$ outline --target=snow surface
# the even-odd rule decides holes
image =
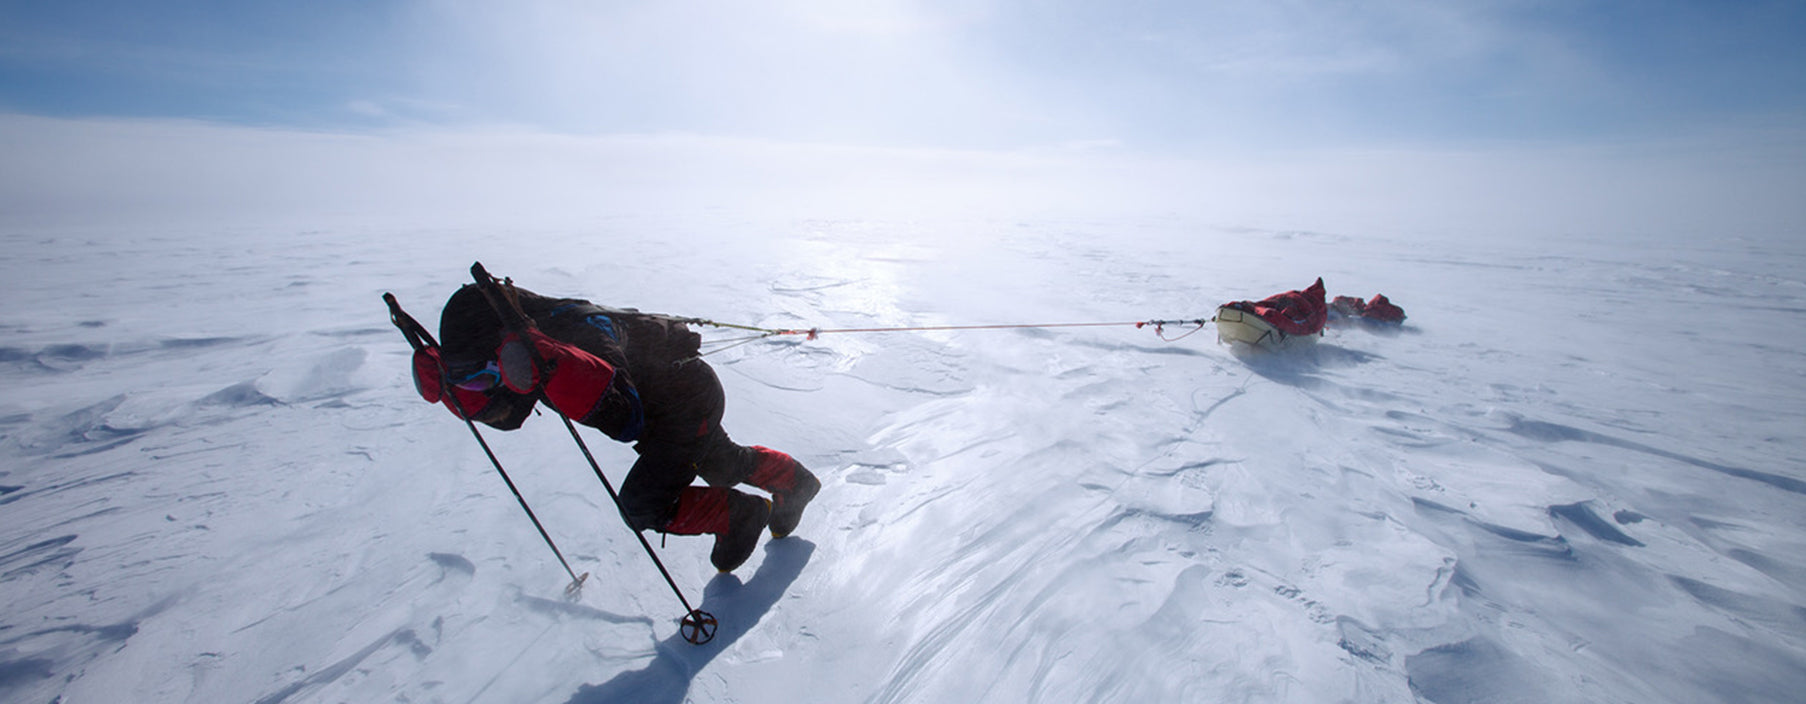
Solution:
[[[785,222],[714,215],[621,218],[541,231],[418,227],[4,230],[0,463],[0,700],[12,702],[1129,702],[1787,702],[1806,692],[1806,251],[1799,239],[1490,239],[1225,228],[1179,218]],[[1411,315],[1403,330],[1333,327],[1321,341],[1275,354],[1239,355],[1204,332],[1172,343],[1136,327],[827,336],[741,346],[712,358],[730,392],[727,427],[737,440],[789,450],[821,475],[826,486],[794,538],[766,543],[735,576],[714,576],[705,539],[672,537],[660,551],[681,587],[722,622],[715,642],[698,648],[676,637],[679,607],[555,418],[487,436],[575,568],[595,574],[576,602],[560,597],[567,578],[462,425],[412,392],[405,346],[378,298],[388,290],[429,326],[474,259],[538,291],[736,323],[806,328],[1206,317],[1217,304],[1325,281],[1332,295],[1386,294]],[[590,444],[617,482],[632,452],[592,433]]]

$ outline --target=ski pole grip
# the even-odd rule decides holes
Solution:
[[[470,270],[473,278],[480,291],[501,319],[506,330],[517,332],[533,327],[531,322],[522,309],[517,298],[513,293],[511,282],[506,280],[499,280],[488,272],[480,262],[474,262]]]
[[[397,299],[392,293],[385,292],[382,297],[389,309],[391,321],[404,335],[412,347],[417,350],[427,347],[437,347],[437,343],[419,322],[414,319],[401,308]]]

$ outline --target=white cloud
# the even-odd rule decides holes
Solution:
[[[773,4],[689,2],[606,4],[543,0],[502,6],[482,3],[438,5],[419,22],[417,76],[426,93],[462,104],[496,122],[519,122],[579,133],[671,131],[866,143],[959,143],[961,133],[978,132],[994,137],[1000,124],[1011,124],[1017,98],[960,59],[945,34],[955,21],[900,0],[846,4],[801,0]]]
[[[1312,151],[1212,159],[1149,157],[1099,143],[1033,150],[965,150],[856,147],[678,134],[577,137],[522,130],[409,131],[371,136],[231,127],[177,121],[83,121],[0,116],[0,209],[6,225],[128,224],[151,227],[242,222],[323,226],[344,222],[466,226],[576,223],[623,214],[657,215],[714,210],[782,218],[1004,218],[1180,216],[1215,225],[1367,232],[1534,236],[1581,234],[1794,235],[1806,230],[1806,211],[1795,198],[1806,184],[1806,135],[1796,128],[1605,148],[1538,148],[1519,145],[1464,151]]]
[[[909,0],[782,0],[768,5],[797,18],[809,27],[826,32],[873,36],[904,36],[944,27],[948,18],[931,12],[920,3]]]

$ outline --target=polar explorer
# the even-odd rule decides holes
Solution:
[[[598,429],[616,441],[633,444],[638,456],[618,492],[622,514],[632,529],[683,535],[715,535],[710,561],[720,572],[730,572],[748,560],[763,530],[780,539],[795,531],[804,509],[822,486],[816,476],[789,455],[766,447],[738,445],[721,427],[726,397],[715,371],[697,355],[701,337],[670,317],[604,307],[579,299],[545,297],[507,284],[488,289],[468,283],[451,296],[441,314],[440,343],[448,394],[470,419],[503,430],[518,429],[541,399],[572,420]],[[770,493],[770,500],[734,489],[744,483]],[[709,486],[691,486],[700,476]]]

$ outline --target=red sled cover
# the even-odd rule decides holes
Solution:
[[[1382,294],[1377,294],[1367,303],[1363,317],[1372,320],[1394,323],[1401,323],[1406,317],[1404,311],[1399,307],[1393,304]]]
[[[1371,321],[1389,323],[1401,323],[1407,317],[1402,309],[1389,301],[1383,294],[1377,294],[1369,301],[1363,301],[1358,298],[1349,296],[1336,296],[1331,305],[1332,311],[1342,316],[1362,318]]]
[[[1320,276],[1313,284],[1301,291],[1295,290],[1273,295],[1260,301],[1241,301],[1229,303],[1225,307],[1254,314],[1288,335],[1313,335],[1322,331],[1328,316],[1328,307],[1325,301],[1325,286]]]

